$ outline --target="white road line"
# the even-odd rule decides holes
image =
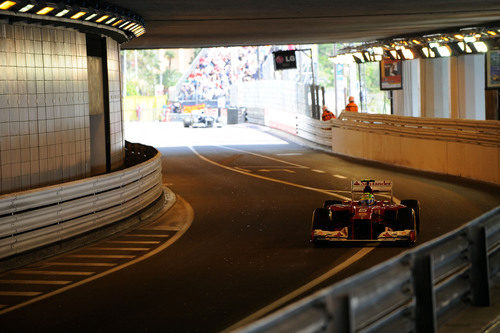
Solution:
[[[339,265],[330,270],[329,271],[287,295],[279,299],[233,325],[223,331],[224,332],[229,332],[252,322],[260,318],[273,311],[318,285],[325,281],[359,260],[375,249],[376,248],[363,248],[355,253],[354,255]]]
[[[309,167],[290,162],[282,160],[268,156],[239,149],[225,146],[217,146],[219,147],[230,150],[241,152],[252,155],[260,157],[271,160],[290,165],[301,168],[308,169],[309,169]]]
[[[344,200],[350,200],[350,198],[336,194],[337,193],[332,193],[326,190],[316,188],[293,183],[291,182],[281,180],[263,176],[261,175],[249,173],[227,166],[211,160],[197,152],[192,146],[188,146],[190,150],[201,159],[209,163],[228,170],[249,176],[269,181],[283,184],[312,191],[318,192]]]
[[[296,172],[291,170],[285,169],[281,169],[282,168],[278,169],[260,169],[256,171],[263,172],[281,172],[294,173]]]
[[[128,259],[136,257],[135,255],[104,255],[80,254],[76,254],[74,255],[69,255],[66,257],[81,258],[97,258],[116,259]]]
[[[12,273],[17,274],[23,274],[44,275],[73,275],[82,276],[91,275],[95,273],[96,272],[76,271],[48,271],[28,270],[17,270],[12,272]]]
[[[2,284],[31,284],[52,285],[65,285],[70,283],[73,281],[49,280],[0,280],[1,285]]]
[[[304,154],[301,153],[279,153],[275,155],[279,156],[299,156]]]
[[[167,238],[171,236],[172,235],[156,234],[131,234],[129,235],[123,235],[120,237],[145,237],[162,238]],[[149,229],[145,228],[143,228],[147,230]],[[174,229],[177,230],[179,229]]]
[[[112,251],[116,251],[114,250],[121,251],[147,251],[151,249],[149,248],[124,248],[116,247],[112,248],[102,247],[91,247],[87,249],[90,250],[97,250]]]
[[[153,250],[147,253],[142,256],[100,273],[61,288],[26,301],[0,310],[0,315],[10,312],[41,300],[49,298],[53,296],[95,280],[135,264],[153,256],[171,245],[183,235],[190,227],[194,218],[194,212],[191,206],[188,205],[188,214],[187,219],[189,222],[184,225],[182,229],[166,242],[162,244]],[[179,197],[178,195],[179,200],[183,200]]]
[[[347,177],[341,175],[335,174],[336,175],[332,175],[335,177],[341,179],[347,179]]]
[[[106,267],[110,267],[118,265],[114,263],[105,263],[85,262],[51,262],[43,265],[47,267],[50,266],[87,266]]]
[[[5,291],[0,291],[0,296],[15,296],[30,297],[37,296],[39,295],[43,293],[41,292],[23,292]]]
[[[325,171],[320,170],[316,169],[312,169],[313,172],[320,173],[325,173]]]
[[[106,241],[106,243],[126,244],[158,244],[161,242],[159,241]]]
[[[251,172],[251,170],[245,169],[241,167],[236,167],[234,168],[245,172]]]

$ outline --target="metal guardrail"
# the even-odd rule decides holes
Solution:
[[[306,116],[300,115],[296,115],[296,132],[297,136],[301,137],[308,140],[322,145],[331,147],[332,141],[331,143],[332,137],[331,128],[332,126],[330,121],[323,121],[317,120]]]
[[[103,175],[22,192],[13,193],[0,196],[0,258],[4,258],[72,237],[128,217],[147,206],[159,197],[162,192],[161,155],[155,148],[137,144],[126,143],[126,169]]]
[[[378,132],[411,137],[428,138],[434,140],[443,140],[457,142],[465,142],[490,146],[500,146],[500,122],[496,121],[478,120],[469,120],[433,118],[427,118],[387,115],[371,114],[352,112],[343,112],[338,119],[332,121],[332,126],[355,130],[360,130],[372,132]]]
[[[437,328],[448,317],[466,305],[486,306],[490,305],[490,286],[492,281],[500,277],[500,206],[461,227],[443,236],[400,255],[375,267],[334,285],[237,331],[246,333],[261,332],[315,332],[319,331],[338,332],[360,332],[397,331],[436,332]]]

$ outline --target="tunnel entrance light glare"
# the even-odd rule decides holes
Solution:
[[[58,17],[61,17],[67,14],[69,11],[68,9],[65,9],[61,11],[54,16]]]
[[[112,26],[115,26],[124,21],[122,20],[118,20],[118,21],[112,24]]]
[[[486,44],[483,42],[474,42],[473,44],[477,51],[483,53],[484,53],[488,52],[488,48]]]
[[[79,12],[77,13],[72,16],[71,15],[71,19],[78,19],[88,13],[84,12]]]
[[[110,17],[108,15],[104,15],[95,21],[98,23],[99,23],[107,19],[108,18]]]
[[[109,24],[115,21],[117,19],[115,18],[111,18],[111,19],[105,22],[105,24]]]
[[[383,48],[381,47],[373,47],[373,53],[376,55],[383,55]]]
[[[16,4],[16,2],[10,1],[3,1],[5,2],[0,3],[0,9],[5,10],[7,10],[8,9]]]
[[[25,6],[20,9],[19,12],[23,12],[23,13],[28,11],[32,9],[35,6],[31,4],[29,4]]]
[[[35,14],[41,15],[45,15],[52,11],[53,10],[55,9],[52,7],[44,7],[44,8],[40,10]]]
[[[86,18],[84,19],[87,21],[91,20],[98,15],[94,13],[95,14],[92,14]]]

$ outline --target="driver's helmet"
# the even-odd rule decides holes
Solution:
[[[371,206],[369,205],[374,205],[376,202],[375,198],[373,194],[369,192],[364,192],[361,196],[360,201],[359,201],[361,205],[366,205]]]

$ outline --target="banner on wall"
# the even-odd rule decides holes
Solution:
[[[486,53],[486,89],[500,89],[500,50],[492,50]]]
[[[380,90],[395,90],[402,89],[402,61],[400,60],[384,59],[380,61]]]
[[[277,51],[273,52],[275,69],[276,70],[294,69],[297,68],[295,50],[291,50],[287,51]]]

